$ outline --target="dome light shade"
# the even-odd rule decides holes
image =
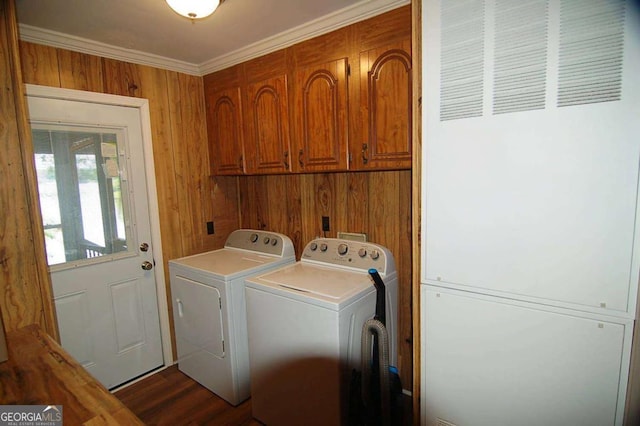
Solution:
[[[220,0],[166,0],[167,4],[177,13],[192,20],[205,18],[213,13],[220,4]]]

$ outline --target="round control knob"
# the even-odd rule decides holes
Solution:
[[[365,248],[361,248],[358,252],[358,255],[362,258],[366,257],[367,253],[367,250]]]
[[[268,244],[270,242],[270,238],[269,237],[265,237],[263,241],[265,243],[263,244]]]
[[[320,249],[322,252],[326,252],[328,248],[327,244],[323,243],[320,245]]]
[[[279,241],[275,238],[274,237],[271,241],[271,245],[274,246],[276,246],[278,242]]]
[[[254,243],[259,239],[258,234],[254,233],[252,235],[251,233],[250,240],[253,244]]]
[[[338,246],[338,253],[339,255],[343,255],[347,254],[348,250],[348,245],[343,243]]]
[[[314,243],[311,243],[309,247],[311,251],[315,251],[317,248],[317,243],[313,242]]]
[[[373,250],[370,255],[371,259],[376,260],[379,258],[379,252],[377,250]]]

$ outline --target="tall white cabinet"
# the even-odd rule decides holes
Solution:
[[[422,424],[445,425],[547,424],[610,425],[623,423],[633,327],[637,310],[640,234],[637,229],[640,150],[640,14],[638,2],[611,0],[424,0],[422,9],[423,35],[423,153],[421,318],[422,348],[421,408]]]

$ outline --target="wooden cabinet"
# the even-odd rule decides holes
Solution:
[[[236,86],[209,92],[206,96],[207,110],[207,123],[210,153],[211,170],[214,175],[234,175],[243,174],[245,170],[244,144],[242,120],[242,109],[240,87]]]
[[[412,83],[411,72],[410,39],[391,45],[360,52],[360,117],[362,141],[353,142],[352,151],[355,169],[399,169],[411,167]]]
[[[299,173],[335,171],[394,170],[411,168],[411,90],[411,24],[410,7],[400,8],[294,45],[204,77],[204,83],[207,94],[209,140],[212,151],[212,173],[220,175]]]
[[[246,92],[247,104],[245,108],[246,124],[246,153],[248,173],[261,174],[291,172],[291,155],[289,125],[289,109],[286,73],[278,76],[253,83],[247,85]]]
[[[343,58],[318,65],[295,70],[294,77],[294,101],[296,165],[296,171],[303,172],[337,170],[348,170],[347,147],[348,134],[347,121],[347,59]]]

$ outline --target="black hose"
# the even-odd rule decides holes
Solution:
[[[371,379],[372,375],[371,362],[371,352],[372,338],[375,334],[377,338],[377,349],[380,355],[378,360],[380,407],[381,421],[383,426],[387,426],[391,424],[390,384],[389,369],[389,349],[388,334],[386,328],[382,322],[376,319],[369,319],[364,323],[361,340],[362,364],[362,398],[366,410],[373,410],[375,402],[372,397],[372,388]]]
[[[384,283],[378,272],[375,268],[372,268],[367,271],[373,280],[376,291],[376,303],[375,318],[379,320],[386,327],[386,288]]]

